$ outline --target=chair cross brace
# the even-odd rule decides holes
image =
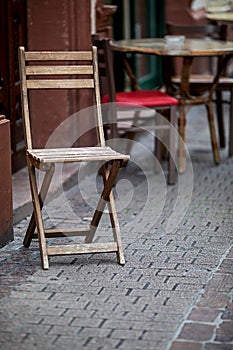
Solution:
[[[46,172],[39,193],[35,171],[35,167],[31,164],[30,180],[34,197],[34,201],[33,202],[34,208],[24,240],[24,246],[29,247],[33,238],[38,238],[42,260],[42,265],[44,269],[48,269],[48,255],[61,255],[86,253],[109,252],[116,252],[118,263],[124,265],[125,261],[124,256],[117,215],[115,213],[115,207],[114,198],[112,192],[112,188],[116,180],[121,164],[119,160],[113,160],[109,171],[109,164],[104,164],[101,168],[102,177],[104,186],[98,203],[89,227],[58,229],[44,229],[41,211],[44,205],[44,204],[54,172],[55,167],[53,163]],[[97,229],[106,206],[107,206],[113,231],[114,242],[110,243],[92,243]],[[66,237],[85,236],[85,244],[79,244],[59,245],[47,246],[46,243],[46,238]],[[39,206],[41,210],[37,210]],[[37,233],[35,231],[37,226]]]

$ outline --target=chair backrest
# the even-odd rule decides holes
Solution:
[[[25,140],[27,149],[31,149],[33,146],[29,108],[29,90],[42,89],[91,89],[93,92],[94,101],[93,102],[96,107],[95,114],[98,143],[103,147],[105,143],[103,128],[101,109],[101,104],[99,86],[98,61],[97,54],[97,48],[93,46],[91,51],[66,51],[62,52],[56,51],[25,51],[24,47],[19,47],[19,66],[21,85],[21,96],[23,116],[25,136]]]
[[[92,43],[97,47],[98,51],[99,74],[100,78],[101,86],[101,95],[109,94],[109,102],[114,102],[116,98],[116,91],[114,73],[114,57],[110,41],[112,40],[109,38],[101,38],[97,33],[92,36]],[[126,75],[132,89],[133,90],[139,90],[140,88],[138,84],[137,80],[127,59],[123,54],[122,59],[118,68],[120,72],[121,68]]]
[[[102,38],[97,34],[92,35],[92,42],[95,47],[97,47],[98,59],[99,76],[100,86],[100,90],[102,101],[108,96],[107,101],[108,103],[105,109],[105,102],[102,106],[103,115],[105,124],[105,132],[106,138],[109,138],[109,130],[110,132],[110,138],[114,139],[118,137],[117,121],[116,98],[116,93],[114,73],[113,58],[113,53],[111,47],[109,38]]]
[[[93,45],[97,47],[98,57],[99,72],[100,88],[101,97],[103,98],[104,95],[108,94],[109,100],[109,102],[115,102],[116,98],[115,82],[113,64],[113,56],[110,44],[110,39],[108,38],[101,38],[97,35],[96,34],[92,36],[92,41]]]

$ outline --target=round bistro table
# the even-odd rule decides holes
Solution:
[[[168,43],[165,38],[143,38],[141,39],[129,39],[111,42],[112,49],[124,54],[131,53],[151,54],[164,57],[183,57],[183,62],[181,72],[181,81],[179,95],[180,104],[179,107],[178,130],[182,140],[179,144],[178,150],[179,172],[181,173],[185,171],[186,163],[186,156],[184,144],[185,140],[185,124],[186,120],[185,111],[185,105],[189,104],[193,105],[204,104],[207,106],[210,129],[212,147],[214,160],[216,164],[220,163],[219,149],[216,134],[212,104],[213,97],[219,78],[226,68],[228,62],[233,56],[233,41],[228,41],[214,40],[208,41],[204,39],[185,39],[183,43],[179,44]],[[193,59],[201,56],[205,57],[210,56],[222,56],[221,63],[206,95],[197,96],[193,96],[190,94],[189,81]],[[169,85],[169,78],[164,84]],[[166,67],[166,71],[169,71],[169,67]]]

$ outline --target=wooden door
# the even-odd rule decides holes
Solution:
[[[18,68],[18,46],[22,45],[26,46],[26,0],[0,0],[0,10],[1,14],[0,29],[1,54],[0,57],[0,114],[4,114],[10,120],[11,138],[12,170],[14,172],[25,166],[26,162],[24,152],[24,142],[22,122],[20,102],[20,90]]]
[[[130,18],[131,30],[130,28],[132,38],[159,37],[164,37],[164,0],[131,0],[131,6],[130,10],[131,14]],[[157,57],[153,55],[141,55],[137,54],[139,55],[135,55],[135,61],[134,63],[136,72],[140,86],[144,89],[157,88],[161,87],[162,83],[162,73],[161,58]]]
[[[164,0],[142,0],[116,1],[116,0],[111,3],[118,6],[116,14],[113,16],[114,36],[116,40],[131,38],[156,37],[163,37],[165,28],[165,4]],[[128,58],[141,87],[142,89],[159,88],[162,84],[162,62],[160,58],[152,55],[128,54]],[[117,82],[121,77],[117,76],[116,81],[117,87],[122,88],[121,84]]]

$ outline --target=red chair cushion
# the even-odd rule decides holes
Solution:
[[[179,103],[177,99],[161,91],[157,90],[136,90],[138,91],[122,92],[117,92],[116,95],[116,102],[118,103],[129,104],[138,105],[146,107],[160,107],[172,105],[178,105],[178,102]],[[109,99],[108,95],[105,95],[102,100],[102,103],[108,103]]]

